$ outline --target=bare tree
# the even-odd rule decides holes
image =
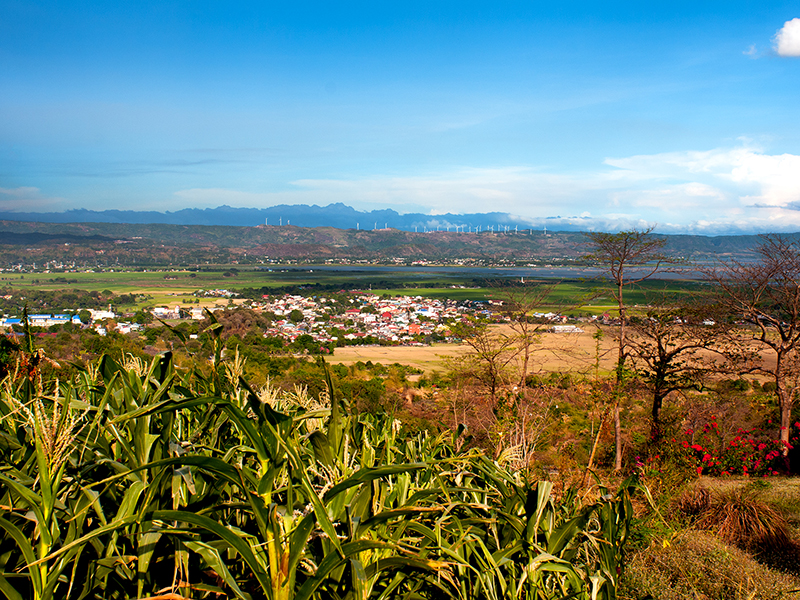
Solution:
[[[671,392],[689,389],[703,384],[710,373],[719,371],[727,366],[731,348],[726,343],[725,331],[727,327],[717,314],[715,305],[703,302],[698,304],[680,304],[650,308],[645,315],[631,319],[628,341],[630,358],[642,381],[652,394],[651,417],[651,440],[657,444],[662,437],[661,412],[664,400]]]
[[[532,314],[537,308],[541,309],[547,302],[550,295],[558,284],[554,283],[544,284],[535,284],[507,285],[497,290],[497,297],[502,300],[501,313],[509,319],[509,324],[517,339],[517,344],[522,361],[520,371],[519,388],[526,388],[526,380],[533,352],[532,348],[545,328],[550,325],[542,318],[537,318]]]
[[[771,376],[775,383],[780,412],[780,439],[783,443],[784,456],[788,455],[791,412],[800,388],[800,265],[800,246],[779,235],[762,236],[755,250],[757,260],[753,262],[731,260],[718,268],[709,270],[706,275],[719,286],[720,294],[718,300],[734,314],[748,322],[753,328],[751,338],[763,348],[774,353],[774,364],[762,361],[755,369]]]
[[[625,288],[640,283],[656,274],[668,260],[662,252],[666,239],[652,236],[652,227],[641,231],[635,229],[616,233],[591,232],[586,234],[591,252],[584,257],[600,266],[613,283],[612,293],[617,303],[620,323],[618,337],[617,384],[616,397],[613,412],[615,431],[615,470],[619,471],[622,467],[622,437],[619,402],[624,380],[626,352],[626,333],[627,307],[623,297]]]
[[[488,327],[485,323],[469,322],[463,322],[454,327],[454,332],[470,349],[463,359],[470,364],[468,370],[472,377],[480,382],[489,389],[492,402],[496,399],[497,392],[501,385],[507,382],[511,363],[514,361],[519,351],[517,344],[516,336],[507,335],[495,328]]]

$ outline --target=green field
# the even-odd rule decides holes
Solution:
[[[460,300],[503,299],[503,286],[517,278],[484,280],[476,277],[474,271],[461,275],[424,272],[370,271],[316,271],[300,270],[289,267],[276,267],[269,271],[220,267],[216,270],[190,271],[118,271],[67,273],[39,273],[5,276],[0,282],[17,290],[32,288],[43,290],[77,289],[102,291],[109,290],[117,294],[138,294],[146,297],[141,306],[174,303],[191,297],[196,290],[227,289],[233,291],[267,288],[275,293],[287,292],[324,294],[343,289],[359,289],[378,294],[419,296]],[[577,312],[597,314],[614,309],[616,302],[603,281],[574,279],[557,281],[541,279],[535,282],[530,279],[528,285],[557,282],[546,303],[540,309],[573,313]],[[625,290],[626,301],[632,306],[648,304],[661,294],[695,294],[703,289],[703,284],[694,281],[652,280]],[[201,300],[204,305],[227,301],[222,299],[209,298]]]

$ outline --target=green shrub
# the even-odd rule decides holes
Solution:
[[[740,379],[734,381],[732,385],[733,388],[738,391],[748,391],[750,388],[750,383],[745,380],[740,378]]]

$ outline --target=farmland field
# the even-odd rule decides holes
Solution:
[[[343,289],[370,291],[375,294],[410,295],[458,300],[486,300],[492,298],[503,299],[502,287],[517,278],[487,279],[480,276],[482,270],[473,268],[459,272],[444,273],[434,270],[403,271],[374,269],[369,271],[299,269],[277,266],[271,269],[238,269],[234,266],[220,266],[210,270],[189,271],[185,270],[136,271],[129,270],[94,272],[8,274],[0,279],[0,284],[19,290],[34,288],[41,290],[77,289],[141,295],[142,299],[137,307],[174,303],[180,299],[192,298],[197,290],[227,289],[232,291],[257,290],[263,293],[329,293]],[[525,283],[558,283],[541,309],[561,312],[599,314],[614,309],[616,303],[610,293],[603,289],[605,281],[596,279],[540,279],[528,279]],[[626,291],[626,301],[633,306],[650,302],[658,295],[696,293],[704,287],[697,281],[672,280],[651,280]],[[203,299],[200,304],[207,305],[223,301],[217,299]]]
[[[532,356],[529,373],[545,372],[576,373],[589,373],[594,368],[597,351],[594,327],[587,327],[583,333],[543,333],[538,342],[532,348]],[[336,348],[334,354],[330,359],[330,363],[350,365],[360,361],[386,364],[399,363],[420,369],[427,373],[446,370],[446,360],[465,354],[468,346],[452,344],[435,344],[430,346],[419,347],[407,346],[349,346]],[[614,369],[616,342],[611,336],[605,336],[600,340],[599,355],[601,372],[607,373]],[[506,332],[510,333],[507,327],[501,326]]]

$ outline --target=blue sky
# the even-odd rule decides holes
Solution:
[[[0,0],[0,211],[59,211],[73,208],[163,210],[195,207],[346,203],[359,209],[387,208],[424,213],[508,211],[534,226],[550,216],[606,230],[655,224],[660,232],[709,233],[800,230],[800,4],[785,2],[563,2],[241,3],[230,6],[221,2],[45,2]]]

